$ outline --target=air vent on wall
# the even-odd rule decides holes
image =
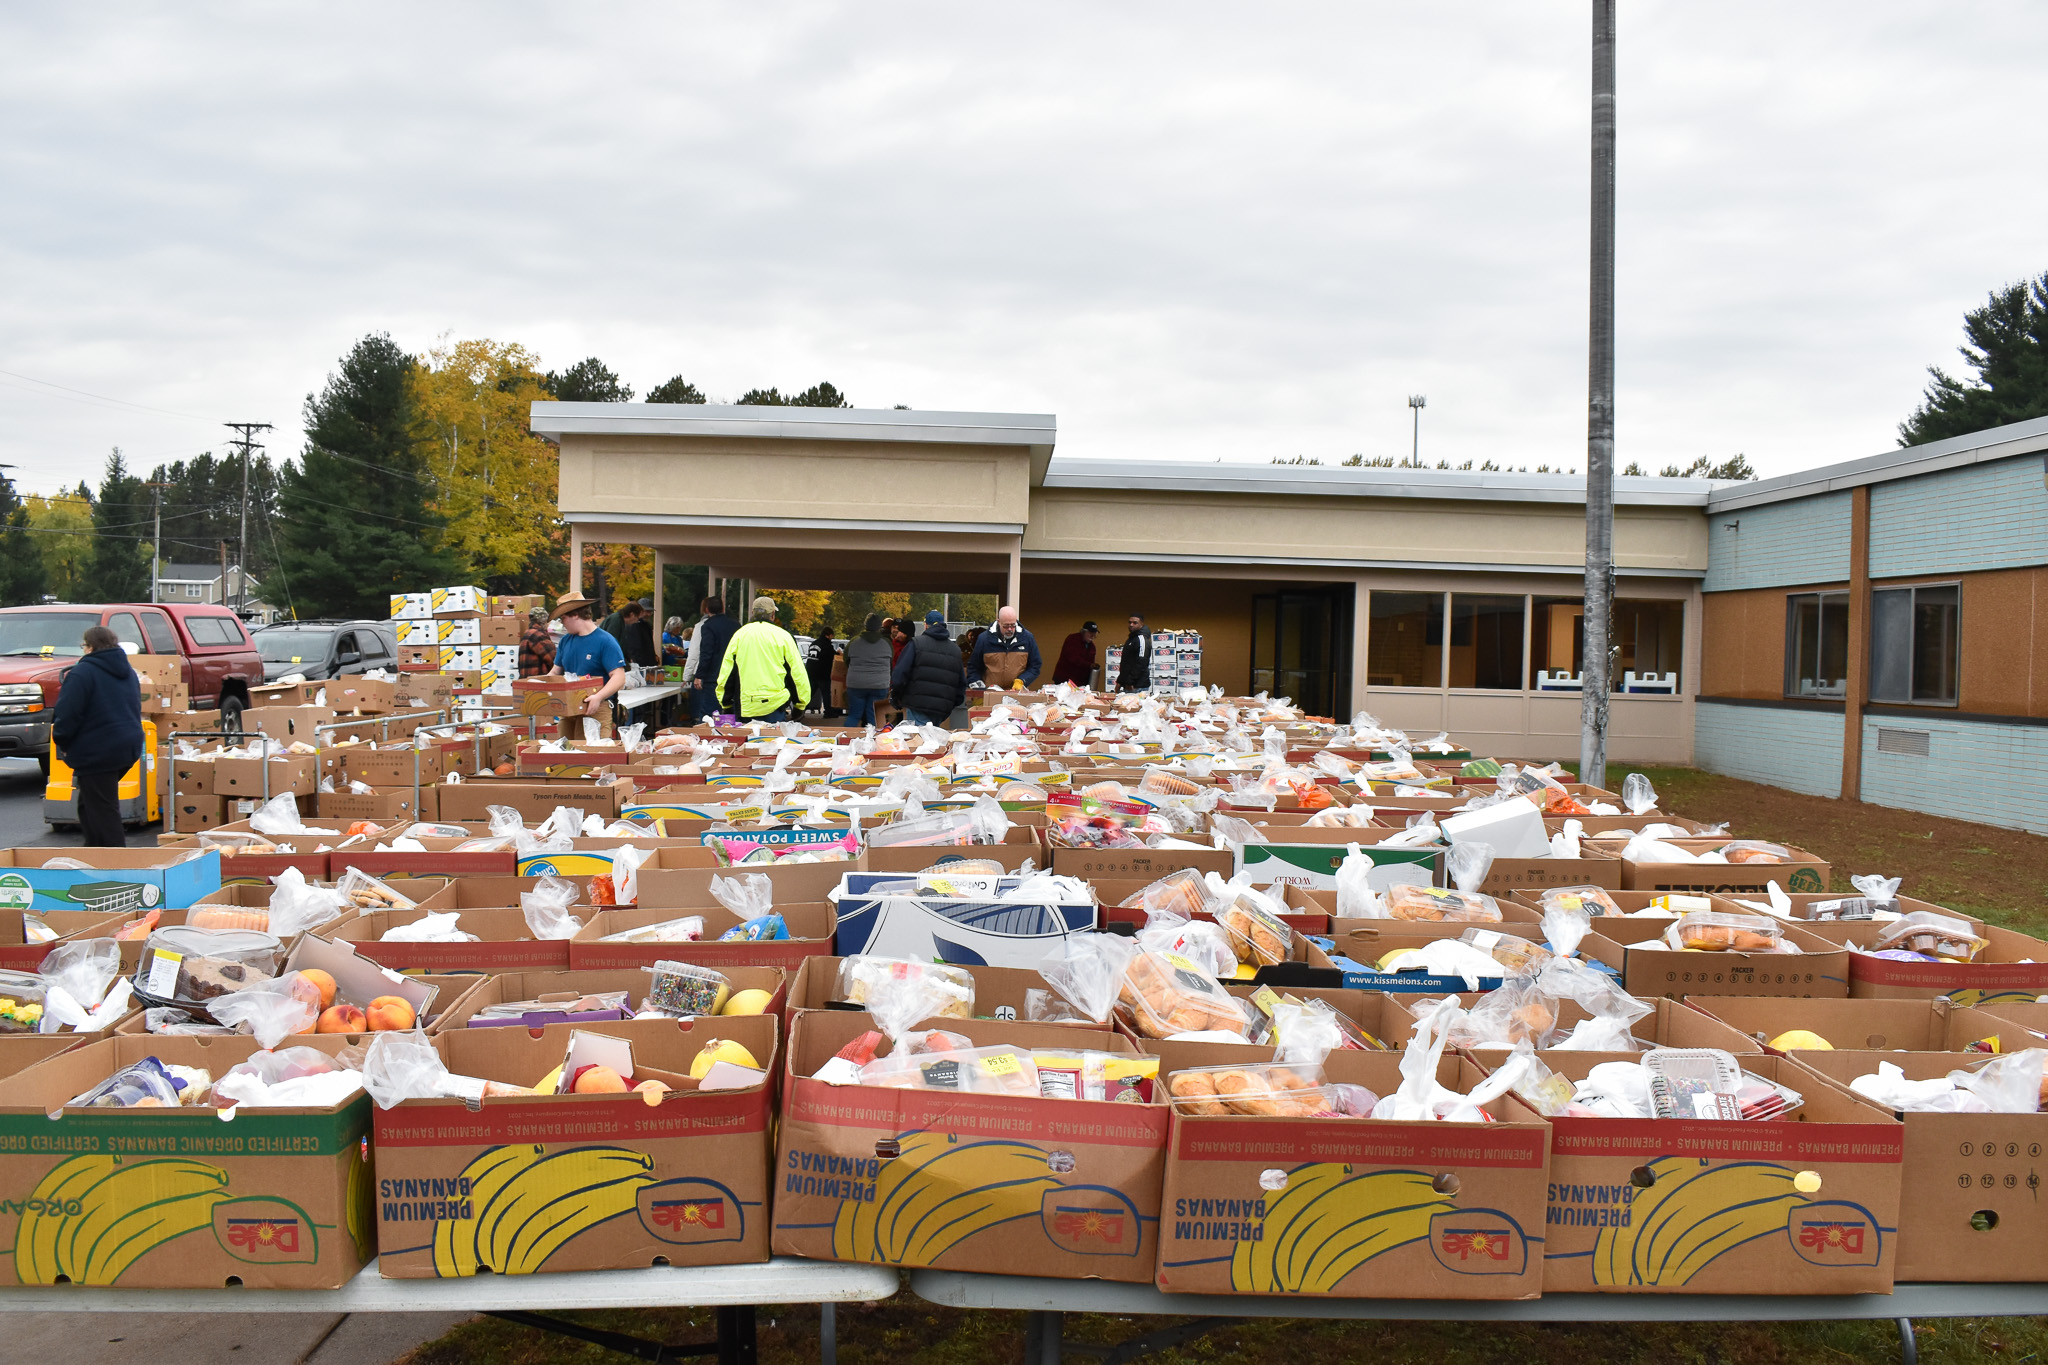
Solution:
[[[1931,734],[1925,731],[1881,728],[1877,732],[1876,748],[1879,753],[1919,757],[1929,757]]]

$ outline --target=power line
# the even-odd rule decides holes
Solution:
[[[190,414],[157,408],[121,399],[77,389],[1,368],[0,374],[25,382],[85,398],[161,415],[166,415],[194,421],[205,421],[209,420]]]

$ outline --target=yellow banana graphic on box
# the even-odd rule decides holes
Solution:
[[[1628,1227],[1602,1229],[1592,1257],[1596,1284],[1682,1286],[1721,1254],[1758,1237],[1786,1231],[1792,1211],[1809,1200],[1793,1187],[1794,1173],[1782,1165],[1742,1161],[1703,1168],[1695,1158],[1663,1157],[1649,1164],[1655,1181],[1633,1199]]]
[[[1288,1171],[1286,1188],[1266,1199],[1262,1237],[1238,1245],[1232,1260],[1233,1287],[1239,1292],[1329,1294],[1358,1266],[1397,1247],[1429,1238],[1432,1218],[1458,1207],[1433,1191],[1431,1175],[1420,1171],[1376,1170],[1355,1176],[1350,1165],[1321,1163]]]
[[[834,1227],[834,1256],[841,1259],[930,1266],[956,1244],[992,1226],[1014,1219],[1038,1216],[1045,1191],[1064,1183],[1050,1174],[1045,1152],[1033,1145],[1005,1140],[956,1143],[943,1133],[923,1132],[902,1137],[898,1157],[884,1163],[872,1203],[842,1202]]]
[[[347,1186],[345,1215],[347,1230],[361,1260],[367,1261],[374,1252],[374,1228],[376,1221],[373,1172],[364,1158],[365,1143],[359,1143],[351,1152]]]
[[[433,1257],[437,1276],[466,1277],[486,1267],[500,1274],[536,1273],[559,1247],[592,1226],[636,1210],[639,1189],[653,1182],[653,1157],[637,1150],[609,1147],[576,1148],[551,1153],[541,1146],[510,1146],[488,1149],[463,1171],[470,1182],[472,1218],[437,1221]]]
[[[141,1256],[172,1239],[211,1225],[214,1206],[228,1196],[228,1173],[221,1168],[186,1158],[136,1160],[115,1156],[79,1156],[56,1165],[39,1181],[17,1226],[14,1256],[17,1278],[24,1284],[54,1284],[61,1278],[78,1284],[111,1285]]]

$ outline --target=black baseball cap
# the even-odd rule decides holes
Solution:
[[[1084,632],[1097,632],[1098,628],[1097,623],[1093,621],[1085,621],[1080,629]]]

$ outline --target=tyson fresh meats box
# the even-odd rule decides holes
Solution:
[[[1511,1094],[1486,1105],[1491,1123],[1174,1113],[1169,1141],[1157,1283],[1164,1292],[1446,1299],[1537,1298],[1543,1286],[1543,1238],[1550,1127]],[[1327,1081],[1366,1086],[1376,1095],[1390,1094],[1400,1086],[1400,1053],[1336,1052],[1322,1063]],[[1241,1047],[1171,1042],[1157,1044],[1163,1079],[1189,1068],[1247,1064]],[[1485,1076],[1471,1060],[1445,1055],[1436,1074],[1443,1085],[1465,1094]]]
[[[229,1123],[212,1107],[102,1109],[66,1107],[67,1103],[143,1057],[208,1070],[216,1079],[259,1050],[254,1038],[116,1036],[76,1047],[0,1081],[0,1240],[13,1247],[11,1278],[18,1283],[170,1288],[335,1289],[347,1283],[375,1253],[369,1144],[371,1102],[361,1091],[333,1106],[264,1108],[238,1114]],[[294,1038],[294,1045],[335,1053],[347,1038]]]
[[[642,1093],[542,1095],[406,1101],[375,1113],[379,1271],[386,1278],[458,1278],[484,1272],[518,1274],[671,1265],[741,1264],[767,1261],[771,1090],[778,1053],[778,1022],[773,1016],[553,1026],[535,1033],[523,1028],[452,1029],[437,1036],[433,1044],[452,1074],[533,1087],[557,1066],[572,1075],[586,1058],[607,1064],[634,1080],[658,1080],[669,1088],[652,1100]],[[713,1040],[736,1042],[767,1071],[761,1081],[738,1089],[706,1090],[688,1076],[694,1059]]]
[[[826,1010],[794,1012],[776,1167],[774,1251],[828,1260],[1143,1283],[1153,1275],[1167,1114],[1163,1104],[827,1083],[813,1077],[844,1046],[875,1027],[867,1013]],[[977,1045],[1136,1055],[1128,1040],[1114,1033],[1063,1026],[950,1019],[932,1021]],[[958,1081],[956,1070],[934,1080]]]

